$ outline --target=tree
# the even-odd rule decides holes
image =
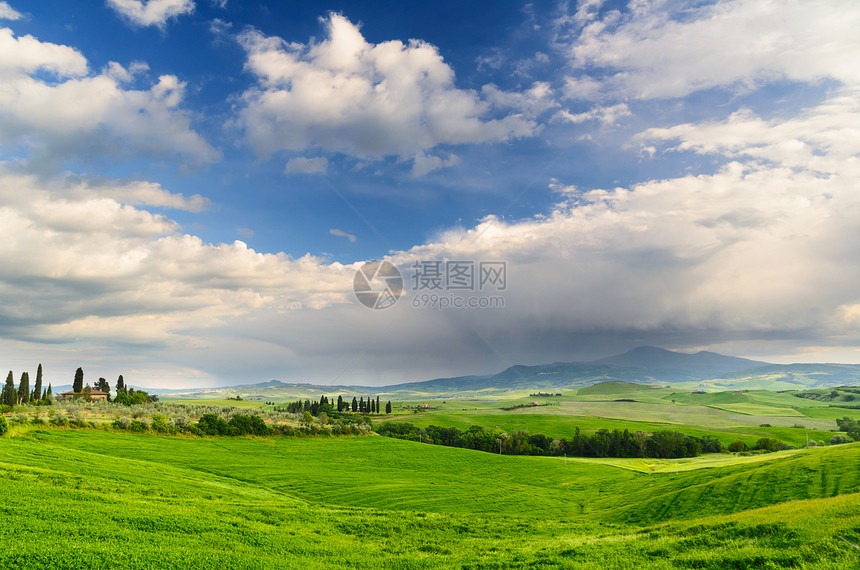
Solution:
[[[50,382],[49,384],[46,393],[45,399],[48,401],[52,401],[53,399],[52,388]]]
[[[116,385],[116,389],[118,394],[121,392],[125,392],[126,388],[123,377],[122,375],[119,375]]]
[[[76,369],[73,385],[73,391],[76,393],[81,393],[83,389],[84,385],[84,375],[83,371],[81,367]]]
[[[107,399],[110,400],[110,388],[109,384],[104,377],[98,379],[98,381],[95,386],[95,389],[104,392],[108,394]]]
[[[23,372],[21,378],[18,391],[18,400],[21,404],[25,404],[29,402],[30,393],[29,384],[29,376],[28,372]]]
[[[15,390],[13,372],[9,371],[3,391],[3,404],[11,407],[15,405],[17,401],[17,394]]]
[[[376,399],[375,411],[377,414],[381,413],[380,403],[380,399],[378,395]]]
[[[358,410],[358,402],[354,396],[351,404],[352,412],[357,412]]]
[[[82,392],[82,396],[87,402],[92,401],[91,395],[92,389],[89,385],[88,382]]]
[[[36,378],[33,393],[33,400],[42,400],[42,382],[43,372],[41,363],[37,366]]]
[[[391,403],[389,400],[386,405],[385,412],[386,414],[390,414],[392,412],[392,408]]]

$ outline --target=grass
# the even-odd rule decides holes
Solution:
[[[226,398],[220,399],[206,399],[172,398],[166,396],[159,398],[164,402],[169,403],[191,405],[231,406],[242,409],[255,409],[268,407],[264,402],[245,400],[227,400]]]
[[[82,430],[36,430],[0,439],[0,502],[4,524],[0,526],[0,567],[31,568],[534,568],[743,568],[752,567],[857,568],[860,552],[840,539],[860,544],[860,443],[725,462],[697,458],[689,471],[652,474],[610,463],[563,462],[557,458],[511,457],[374,437],[325,439],[215,439],[173,438]]]

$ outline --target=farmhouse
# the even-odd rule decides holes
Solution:
[[[90,391],[90,398],[93,400],[107,400],[109,394],[105,392],[98,390],[94,389]],[[59,394],[64,399],[79,397],[83,397],[83,392],[78,393],[73,391],[69,391]]]

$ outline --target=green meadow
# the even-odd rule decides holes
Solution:
[[[0,566],[22,568],[332,568],[524,568],[536,566],[562,568],[734,568],[756,567],[855,568],[860,561],[860,518],[860,444],[775,453],[768,456],[688,459],[677,472],[661,468],[653,472],[614,460],[604,462],[535,457],[512,457],[370,436],[345,438],[182,438],[88,430],[44,429],[21,431],[0,441],[0,470],[4,519],[0,534],[7,547],[0,552]]]
[[[110,416],[90,418],[99,429],[75,429],[22,422],[18,412],[8,434],[0,438],[0,544],[0,568],[582,568],[857,568],[860,564],[860,443],[806,447],[806,439],[830,442],[838,417],[860,417],[860,410],[834,407],[825,402],[763,391],[709,393],[611,382],[544,398],[517,391],[505,399],[456,399],[394,403],[395,414],[372,418],[376,426],[385,421],[408,421],[419,426],[483,427],[569,437],[578,429],[677,430],[693,436],[712,435],[727,444],[739,438],[752,446],[760,437],[776,438],[798,449],[751,455],[726,453],[679,459],[512,456],[433,445],[378,436],[300,437],[226,437],[166,436],[110,430]]]
[[[709,393],[613,381],[578,389],[561,391],[561,396],[539,397],[521,393],[512,393],[506,399],[470,400],[461,399],[427,400],[429,410],[416,409],[416,402],[396,403],[394,416],[380,418],[381,421],[407,421],[419,427],[434,425],[467,429],[470,425],[543,434],[558,438],[570,438],[576,430],[591,433],[603,428],[635,431],[676,430],[695,436],[711,435],[726,444],[739,439],[750,445],[762,437],[775,438],[794,446],[805,445],[808,440],[828,442],[834,433],[836,419],[848,416],[860,420],[860,409],[832,406],[828,403],[797,397],[791,392],[778,393],[761,390],[716,392]],[[540,406],[505,409],[538,401]]]

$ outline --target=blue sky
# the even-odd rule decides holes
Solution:
[[[0,218],[12,238],[0,249],[0,349],[16,372],[42,362],[59,376],[77,368],[150,386],[199,386],[268,380],[379,384],[499,370],[513,363],[592,359],[647,343],[680,350],[711,350],[778,362],[821,361],[860,362],[857,244],[860,81],[857,5],[843,0],[767,3],[749,0],[522,3],[376,2],[304,3],[170,0],[0,3]],[[371,311],[355,301],[352,277],[365,261],[384,258],[399,267],[407,281],[416,261],[506,261],[508,281],[502,307],[437,310],[414,306],[425,292],[409,289],[392,308]]]

